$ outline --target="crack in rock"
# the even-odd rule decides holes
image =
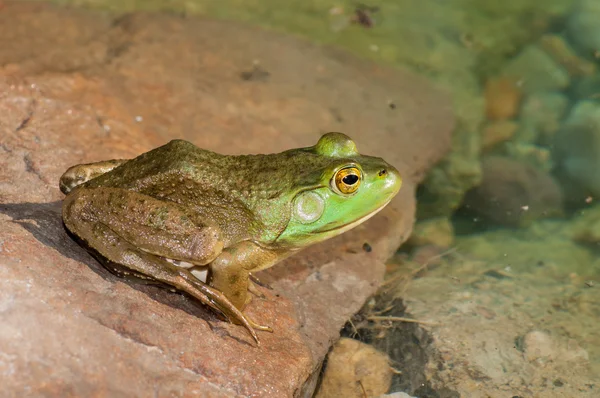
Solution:
[[[42,174],[37,167],[34,166],[34,163],[29,153],[28,153],[23,156],[23,160],[25,164],[25,168],[27,172],[31,173],[37,176],[42,182],[47,183],[47,182]]]
[[[26,128],[30,122],[36,110],[37,103],[38,102],[34,99],[33,98],[28,107],[28,111],[26,116],[25,117],[21,122],[15,129],[15,132],[18,132]]]

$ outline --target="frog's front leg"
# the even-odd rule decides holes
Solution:
[[[251,297],[248,293],[252,288],[250,278],[250,272],[268,268],[276,263],[281,257],[277,251],[266,249],[251,241],[243,241],[233,246],[224,249],[210,265],[207,278],[207,282],[213,287],[224,293],[234,306],[242,311],[249,302]],[[253,327],[257,329],[271,331],[271,327],[258,325],[251,321]],[[256,290],[259,295],[261,293]]]
[[[110,160],[72,166],[61,176],[59,183],[60,190],[65,194],[69,193],[76,187],[92,179],[109,172],[128,161],[128,159],[113,159],[115,160]]]
[[[258,340],[251,323],[238,308],[227,299],[226,295],[215,288],[203,283],[191,274],[189,270],[173,265],[167,258],[191,262],[201,265],[209,263],[221,252],[222,244],[215,228],[203,224],[187,211],[174,203],[164,202],[138,193],[115,188],[100,188],[90,189],[82,187],[66,197],[63,204],[63,219],[68,230],[84,242],[107,268],[121,276],[133,276],[143,279],[157,281],[174,287],[189,294],[209,306],[221,312],[231,321],[245,326],[256,341]]]

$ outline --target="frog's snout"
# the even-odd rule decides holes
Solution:
[[[399,190],[402,183],[402,179],[397,169],[392,166],[388,165],[381,168],[378,173],[378,178],[383,180],[383,187],[382,191],[392,196],[396,194]]]

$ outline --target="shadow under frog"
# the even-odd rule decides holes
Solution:
[[[230,334],[225,328],[219,326],[220,322],[216,314],[203,306],[184,292],[177,291],[174,295],[171,286],[154,281],[144,280],[132,278],[126,279],[109,272],[107,268],[94,258],[97,254],[94,249],[84,243],[65,228],[62,219],[62,201],[44,203],[0,203],[0,212],[10,217],[13,223],[18,224],[31,234],[34,238],[44,245],[54,249],[64,256],[84,264],[103,279],[112,283],[125,282],[131,287],[142,292],[161,304],[183,311],[189,315],[206,320],[208,325],[215,333],[233,338],[242,343],[248,343]],[[184,295],[187,299],[181,299]]]

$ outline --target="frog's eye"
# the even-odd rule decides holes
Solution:
[[[357,191],[360,185],[362,177],[362,172],[356,167],[352,166],[350,167],[346,167],[341,169],[336,172],[332,180],[332,186],[334,190],[342,194],[347,195],[352,194]]]

